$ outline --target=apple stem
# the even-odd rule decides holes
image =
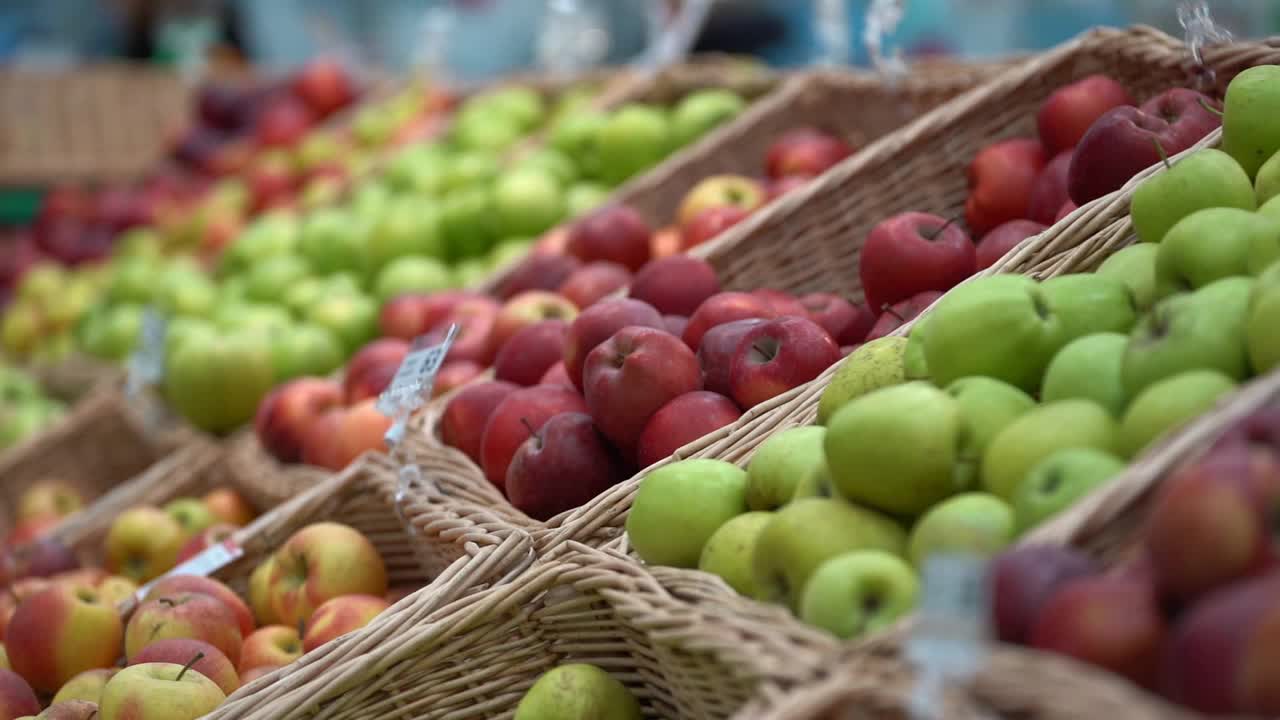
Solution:
[[[1172,167],[1166,152],[1158,138],[1153,137],[1152,140],[1164,166],[1167,170]]]
[[[157,599],[157,602],[168,607],[176,607],[176,602],[172,598],[165,596]]]
[[[1223,117],[1224,112],[1210,105],[1206,98],[1200,97],[1197,101],[1205,110],[1219,117]]]
[[[205,657],[204,652],[198,652],[195,656],[183,666],[181,670],[175,679],[175,682],[180,681],[187,671],[195,664]]]
[[[298,619],[297,630],[299,638],[305,636],[306,623],[305,619]]]
[[[539,450],[541,447],[541,439],[537,431],[525,417],[521,417],[520,421],[527,429],[531,437],[537,440]]]
[[[907,322],[907,319],[893,309],[890,305],[886,303],[882,307],[882,312],[890,315],[902,323]]]
[[[953,216],[946,219],[942,225],[935,229],[921,231],[921,236],[930,241],[934,240],[941,235],[952,225],[960,220],[962,216]]]

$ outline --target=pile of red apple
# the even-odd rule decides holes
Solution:
[[[165,575],[146,588],[135,609],[122,617],[121,606],[139,589],[126,579],[97,569],[67,569],[45,578],[29,578],[12,585],[4,601],[4,662],[0,674],[0,715],[113,720],[128,718],[194,719],[212,711],[240,686],[289,663],[330,640],[363,627],[390,606],[385,565],[373,544],[353,527],[323,521],[298,530],[251,574],[247,602],[222,582],[199,575]],[[126,558],[124,571],[137,570],[146,578],[156,560],[177,552],[158,518],[139,508],[131,520],[136,553]],[[41,697],[51,705],[43,713]]]
[[[957,221],[922,212],[906,212],[883,221],[870,231],[860,252],[860,276],[868,307],[879,313],[879,336],[915,317],[944,292],[976,272],[989,267],[1028,237],[1034,236],[1081,205],[1119,189],[1135,174],[1195,144],[1221,124],[1217,102],[1192,90],[1174,87],[1137,106],[1124,86],[1104,75],[1093,75],[1055,90],[1037,112],[1038,139],[1014,139],[993,143],[977,153],[968,169],[969,192],[963,215],[968,234]]]
[[[1176,702],[1203,713],[1265,715],[1280,713],[1280,668],[1274,653],[1280,594],[1280,571],[1274,538],[1275,510],[1280,502],[1280,412],[1271,406],[1231,426],[1204,456],[1163,480],[1131,554],[1117,567],[1105,573],[1091,558],[1070,549],[1034,545],[1010,551],[997,559],[992,571],[994,619],[1000,639],[1067,655],[1117,673]]]

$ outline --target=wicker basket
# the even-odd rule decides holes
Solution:
[[[331,471],[308,465],[282,463],[270,455],[262,446],[252,428],[245,428],[223,441],[225,452],[223,459],[227,473],[236,478],[235,484],[246,489],[246,499],[260,507],[273,507],[311,488],[331,475]]]
[[[822,636],[806,628],[786,638],[772,630],[781,610],[744,603],[740,615],[704,612],[701,599],[727,591],[717,579],[656,570],[651,574],[621,555],[569,544],[508,584],[445,605],[434,595],[419,593],[413,624],[365,629],[324,657],[308,657],[232,698],[210,718],[364,718],[385,716],[452,719],[510,717],[522,695],[542,673],[563,662],[580,661],[600,665],[630,686],[655,718],[725,718],[745,703],[765,677],[785,685],[788,678],[799,681],[821,657]]]
[[[109,378],[87,394],[61,422],[0,455],[0,531],[8,532],[13,512],[23,492],[37,482],[57,479],[75,488],[88,503],[146,469],[172,449],[189,440],[190,436],[181,431],[159,435],[149,429],[119,389],[119,383]]]
[[[111,382],[122,382],[124,373],[121,368],[84,355],[74,354],[55,363],[33,365],[27,369],[50,395],[65,402],[76,402],[100,384]]]

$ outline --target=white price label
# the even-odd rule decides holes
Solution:
[[[872,0],[867,8],[865,19],[864,38],[874,66],[891,81],[898,79],[906,73],[906,65],[902,59],[901,48],[895,47],[888,55],[884,51],[885,38],[895,32],[904,15],[904,0]]]
[[[168,319],[154,307],[148,307],[144,313],[138,347],[131,355],[128,364],[127,388],[130,395],[136,395],[144,388],[162,380],[164,369],[165,349],[168,327]]]
[[[166,577],[182,575],[189,575],[208,576],[238,559],[244,555],[244,550],[232,539],[228,539],[207,548],[198,554],[173,568],[163,575],[140,588],[135,595],[137,601],[141,602],[151,588],[158,582]]]
[[[1212,80],[1212,71],[1205,67],[1202,58],[1202,49],[1206,44],[1214,42],[1229,42],[1232,38],[1231,33],[1215,23],[1210,14],[1208,3],[1204,0],[1184,1],[1178,5],[1177,12],[1178,20],[1185,33],[1185,39],[1196,65],[1206,70]]]
[[[394,448],[402,438],[409,416],[422,405],[430,394],[436,374],[441,366],[459,330],[458,325],[452,324],[442,342],[433,346],[425,346],[425,335],[415,340],[412,349],[405,357],[389,385],[380,396],[377,402],[377,409],[395,421],[385,436],[388,446]]]
[[[850,63],[850,24],[845,0],[817,0],[815,5],[816,17],[816,32],[822,52],[821,63],[830,66],[842,66]]]
[[[945,681],[968,679],[978,672],[984,663],[990,636],[990,602],[987,575],[988,558],[964,554],[939,554],[927,558],[922,574],[921,603],[917,610],[917,623],[907,645],[907,658],[919,668],[920,682],[912,698],[913,714],[919,718],[938,717],[939,694]]]

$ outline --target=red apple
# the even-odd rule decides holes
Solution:
[[[879,317],[864,341],[869,342],[887,335],[925,311],[932,303],[942,297],[942,293],[935,291],[926,291],[888,307]]]
[[[345,407],[335,406],[324,411],[312,422],[307,425],[301,437],[300,450],[300,461],[305,464],[323,468],[331,468],[340,467],[340,447],[336,439],[341,430],[346,412]]]
[[[376,398],[390,383],[410,349],[410,342],[397,338],[381,338],[366,344],[348,361],[344,377],[344,400],[349,405],[355,404],[369,398]]]
[[[743,413],[729,397],[705,390],[686,393],[671,400],[661,407],[649,420],[641,434],[637,446],[637,466],[641,468],[647,467],[674,454],[680,448],[696,440],[736,421]]]
[[[663,327],[670,333],[678,337],[681,337],[689,322],[689,318],[684,316],[676,315],[662,315]]]
[[[784,291],[771,288],[764,288],[751,291],[751,294],[765,301],[776,317],[788,316],[803,317],[807,318],[809,314],[807,309],[796,296]]]
[[[804,307],[809,318],[824,328],[838,344],[843,346],[862,342],[875,322],[875,315],[862,303],[855,304],[837,295],[829,293],[811,293],[800,298],[800,302]]]
[[[183,545],[178,554],[176,562],[180,564],[194,557],[210,547],[218,545],[233,536],[238,527],[224,523],[218,523],[207,528],[191,538]]]
[[[1095,74],[1061,87],[1052,93],[1042,105],[1037,115],[1037,122],[1040,139],[1049,152],[1056,153],[1069,150],[1077,144],[1096,120],[1108,111],[1116,107],[1135,104],[1133,99],[1121,84],[1106,75]]]
[[[1043,232],[1048,226],[1028,220],[1014,220],[1002,224],[989,232],[978,242],[976,254],[976,270],[982,270],[991,266],[1011,251],[1025,239]]]
[[[628,326],[664,327],[661,315],[655,308],[640,300],[627,298],[599,302],[585,310],[571,323],[564,347],[563,361],[569,377],[576,387],[583,387],[583,370],[588,354],[596,347],[622,328]]]
[[[702,388],[701,371],[695,354],[677,338],[662,330],[628,325],[589,352],[583,371],[583,388],[586,405],[601,431],[627,456],[634,457],[635,446],[646,423],[661,406],[679,395]]]
[[[1027,212],[1027,219],[1046,225],[1051,224],[1062,205],[1070,200],[1067,190],[1069,171],[1073,156],[1073,150],[1066,150],[1053,157],[1036,179],[1032,185]]]
[[[513,457],[507,472],[505,490],[513,505],[534,519],[547,520],[564,511],[580,506],[624,478],[622,467],[613,450],[596,428],[589,415],[578,412],[565,412],[552,417],[523,442]]]
[[[167,638],[188,638],[207,642],[217,648],[234,664],[239,662],[242,635],[236,614],[217,598],[203,593],[179,592],[171,595],[149,594],[148,599],[137,607],[125,628],[124,645],[126,659],[130,661],[149,645]]]
[[[727,396],[731,392],[730,387],[731,367],[742,339],[753,329],[768,321],[760,318],[749,318],[720,324],[713,327],[702,337],[696,356],[703,371],[703,385],[705,390]]]
[[[441,439],[444,443],[461,451],[479,465],[481,461],[480,451],[482,435],[489,417],[502,401],[520,387],[510,383],[495,381],[487,381],[474,384],[460,390],[446,405],[440,420]]]
[[[4,552],[5,578],[6,583],[27,578],[50,577],[79,568],[80,562],[75,553],[59,540],[48,537],[39,537],[26,544],[12,546]]]
[[[21,521],[4,537],[4,546],[13,547],[27,544],[46,534],[60,523],[60,518],[48,516]]]
[[[259,145],[266,147],[287,147],[296,146],[315,121],[311,111],[303,104],[290,96],[282,95],[274,100],[258,115],[254,130],[254,136]]]
[[[301,459],[303,442],[309,427],[317,421],[319,417],[329,410],[340,406],[343,400],[343,390],[336,382],[318,378],[300,378],[278,386],[260,403],[254,422],[255,430],[259,441],[266,450],[282,462],[296,462]]]
[[[304,652],[298,629],[281,625],[268,625],[254,631],[244,639],[242,646],[241,659],[238,669],[242,675],[252,669],[266,666],[275,667],[286,665],[300,658]]]
[[[487,367],[493,356],[490,347],[491,335],[502,306],[489,297],[476,297],[459,301],[443,320],[424,336],[426,343],[435,344],[443,340],[450,324],[458,324],[458,332],[447,356],[450,361],[471,361]]]
[[[1059,209],[1053,220],[1055,224],[1075,211],[1079,207],[1072,201],[1068,200]]]
[[[245,172],[250,195],[253,199],[252,206],[255,210],[262,210],[271,206],[277,199],[291,197],[296,189],[293,161],[282,151],[269,151],[254,158]]]
[[[767,186],[767,202],[771,202],[798,189],[807,185],[812,178],[794,175],[768,181]]]
[[[3,667],[0,671],[0,717],[11,718],[17,718],[27,716],[35,716],[41,712],[41,704],[33,689],[21,676],[9,669]]]
[[[876,225],[868,235],[859,255],[859,274],[868,306],[876,311],[922,292],[948,290],[975,272],[975,249],[972,240],[956,225],[940,217],[924,213],[909,212],[897,215]]]
[[[252,611],[231,588],[213,578],[188,574],[164,576],[147,590],[146,599],[179,594],[184,592],[210,595],[232,611],[240,629],[242,636],[246,637],[253,632],[255,625]]]
[[[1041,174],[1048,160],[1040,143],[1034,140],[1016,139],[1001,142],[988,146],[979,152],[968,169],[968,181],[970,193],[965,205],[965,219],[971,233],[979,237],[1003,222],[1027,217],[1032,186],[1036,177]]]
[[[673,255],[649,263],[634,276],[629,292],[630,297],[650,304],[662,314],[689,316],[708,298],[721,291],[720,285],[714,268],[704,260],[686,255]]]
[[[376,398],[369,398],[349,407],[343,414],[337,437],[330,442],[336,442],[337,449],[331,460],[333,464],[327,467],[335,471],[341,471],[363,454],[370,451],[386,451],[385,435],[392,425],[392,419],[382,413],[376,406]]]
[[[356,94],[354,84],[348,71],[338,62],[329,58],[317,58],[310,61],[293,76],[292,89],[295,95],[300,98],[320,117],[325,117],[352,103]]]
[[[752,178],[740,175],[713,175],[701,180],[685,195],[677,211],[676,220],[684,235],[689,235],[688,229],[697,217],[714,208],[736,208],[742,211],[743,217],[764,204],[766,197],[766,192],[760,182]]]
[[[562,359],[570,325],[562,320],[545,320],[523,327],[505,343],[498,353],[494,362],[495,379],[524,386],[535,385],[550,368]]]
[[[304,652],[309,652],[338,637],[355,631],[365,626],[390,606],[384,598],[365,594],[348,594],[329,599],[318,607],[308,620],[302,640]]]
[[[703,209],[681,226],[681,250],[689,250],[710,240],[747,217],[751,212],[737,206],[716,206]]]
[[[574,223],[569,232],[567,240],[568,252],[585,262],[608,261],[620,264],[635,273],[650,260],[650,239],[653,233],[651,229],[637,211],[622,205],[607,205],[591,212]]]
[[[487,368],[471,361],[461,360],[447,362],[442,365],[437,373],[432,389],[432,397],[438,397],[462,386],[483,375]]]
[[[504,301],[533,290],[554,291],[562,285],[583,263],[571,255],[548,253],[532,253],[522,260],[504,276],[497,286],[496,295]]]
[[[249,524],[257,515],[256,511],[234,487],[215,487],[200,499],[218,520],[234,527],[243,527]]]
[[[240,682],[236,667],[222,651],[207,642],[190,638],[166,638],[148,645],[129,660],[128,665],[136,665],[144,663],[170,663],[184,667],[199,655],[203,656],[189,667],[215,683],[227,696],[239,688]]]
[[[560,285],[557,292],[583,310],[630,284],[632,275],[628,269],[616,263],[605,261],[598,261],[584,265],[576,270]]]
[[[568,300],[554,292],[537,290],[531,290],[520,294],[507,301],[498,315],[490,335],[490,357],[495,357],[515,334],[524,328],[539,322],[548,320],[573,321],[579,310]]]
[[[409,294],[398,296],[388,301],[381,309],[379,323],[382,335],[410,341],[434,328],[447,318],[456,306],[464,300],[481,297],[480,294],[460,291],[444,291],[427,295],[419,294]]]
[[[699,348],[704,334],[713,327],[732,321],[755,318],[762,319],[771,319],[775,316],[770,305],[757,296],[747,293],[729,291],[719,293],[706,299],[693,313],[682,337],[689,348]]]
[[[538,381],[537,385],[559,385],[570,388],[576,389],[576,388],[569,376],[563,361],[561,360],[549,368]]]
[[[777,179],[793,176],[814,177],[821,174],[851,154],[855,149],[837,136],[814,128],[798,128],[786,132],[771,145],[766,156],[766,172],[770,178]]]
[[[1118,190],[1136,174],[1161,161],[1161,151],[1170,157],[1190,147],[1221,124],[1220,118],[1204,106],[1219,107],[1218,103],[1200,93],[1182,88],[1174,88],[1151,99],[1138,108],[1126,106],[1110,110],[1097,120],[1077,145],[1069,171],[1068,188],[1070,199],[1080,205]]]
[[[791,316],[784,316],[766,322],[750,329],[741,340],[730,366],[730,395],[742,408],[750,408],[812,380],[841,358],[839,346],[823,328],[807,318]]]
[[[565,412],[586,412],[587,406],[581,395],[569,388],[551,385],[540,385],[514,391],[505,397],[491,413],[484,427],[480,447],[481,464],[488,479],[500,489],[504,489],[508,468],[516,453],[532,431],[536,431],[552,417]]]
[[[1075,579],[1093,576],[1100,572],[1093,561],[1078,550],[1050,545],[1028,545],[1004,551],[993,562],[989,577],[992,606],[992,618],[997,636],[1002,642],[1024,644],[1030,640],[1030,634],[1045,604],[1066,584]]]

